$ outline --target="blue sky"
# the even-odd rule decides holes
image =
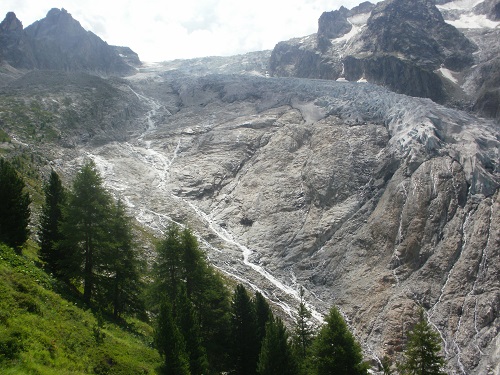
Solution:
[[[317,21],[322,12],[336,10],[342,5],[351,8],[363,1],[356,0],[256,0],[243,2],[231,0],[182,0],[178,2],[160,2],[156,0],[121,0],[116,2],[101,0],[1,0],[0,9],[2,20],[7,11],[14,11],[25,27],[37,20],[43,18],[51,8],[65,8],[84,28],[93,32],[110,44],[128,46],[138,53],[142,61],[159,61],[206,56],[218,56],[231,55],[272,48],[280,41],[311,34],[317,31]]]

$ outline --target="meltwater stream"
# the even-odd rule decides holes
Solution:
[[[299,291],[300,285],[296,289],[282,282],[263,267],[251,261],[252,250],[238,241],[231,232],[217,224],[210,215],[204,212],[190,200],[174,194],[169,183],[172,168],[180,151],[182,140],[181,136],[171,141],[173,149],[166,153],[164,147],[160,148],[157,140],[151,137],[157,128],[155,118],[160,106],[157,101],[128,88],[151,109],[145,115],[146,126],[143,132],[130,142],[116,143],[87,151],[86,156],[94,161],[108,188],[121,197],[141,224],[159,234],[163,233],[170,223],[177,223],[167,211],[168,202],[175,202],[188,208],[204,226],[224,244],[241,252],[241,258],[221,262],[215,266],[223,272],[259,291],[282,309],[284,313],[292,318],[300,301]],[[218,247],[206,239],[199,233],[195,233],[201,244],[209,250],[209,256],[220,258],[224,256]],[[317,324],[323,323],[323,316],[310,304],[306,304]],[[131,171],[141,171],[144,181]],[[244,267],[239,267],[235,268],[236,263]],[[192,228],[194,233],[197,228]]]

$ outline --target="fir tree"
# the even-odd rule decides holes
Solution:
[[[264,375],[273,375],[277,374],[284,375],[296,375],[298,372],[298,368],[289,339],[289,335],[281,319],[272,317],[267,323],[265,337],[262,343],[257,369],[259,374]]]
[[[251,375],[256,373],[256,369],[259,351],[256,328],[256,323],[254,306],[244,286],[240,284],[237,286],[233,297],[231,310],[232,344],[232,359],[235,375]]]
[[[52,169],[48,182],[44,187],[45,199],[40,218],[39,237],[39,241],[40,249],[39,253],[40,259],[44,261],[47,269],[57,275],[61,275],[59,265],[63,255],[57,245],[62,239],[60,228],[60,223],[62,219],[62,208],[65,198],[65,190],[60,179],[58,174]]]
[[[198,242],[190,230],[186,228],[181,231],[177,225],[171,224],[167,230],[162,241],[157,244],[158,259],[155,269],[155,279],[149,307],[154,311],[159,302],[165,299],[169,300],[173,305],[174,316],[179,313],[179,290],[185,290],[186,295],[191,304],[199,326],[201,341],[213,372],[220,372],[226,367],[230,348],[230,300],[228,291],[219,273],[209,266],[203,253],[199,248]]]
[[[186,346],[186,352],[188,356],[191,373],[196,374],[209,374],[209,365],[206,351],[203,345],[199,321],[196,312],[192,303],[188,298],[185,286],[181,285],[180,290],[177,296],[177,315],[176,320],[184,339]]]
[[[29,234],[28,226],[30,217],[30,210],[29,206],[31,202],[28,192],[24,192],[25,187],[25,183],[18,175],[16,171],[9,162],[1,158],[0,161],[0,241],[18,250],[27,241]]]
[[[175,321],[171,306],[168,302],[164,301],[161,305],[157,322],[157,327],[155,333],[155,344],[160,354],[164,360],[163,373],[166,375],[190,375],[189,362],[189,357],[186,352],[186,348],[184,338],[178,326]]]
[[[101,262],[109,243],[111,197],[104,187],[102,180],[93,162],[88,162],[83,166],[74,179],[72,191],[68,195],[67,203],[63,211],[63,218],[61,225],[62,240],[60,244],[60,250],[66,252],[62,260],[65,278],[83,282],[84,287],[83,294],[84,300],[89,303],[96,287],[97,279],[96,270]]]
[[[256,292],[254,300],[256,318],[257,332],[257,338],[259,349],[265,337],[266,331],[266,325],[273,315],[269,305],[263,296],[260,292]]]
[[[313,374],[322,375],[338,374],[339,375],[363,375],[367,374],[367,365],[363,361],[362,353],[360,345],[356,342],[347,325],[339,312],[336,308],[331,308],[329,315],[325,319],[326,323],[320,330],[312,345],[311,351],[310,364]]]
[[[294,346],[299,358],[302,360],[306,358],[308,351],[313,340],[314,332],[310,322],[312,315],[305,303],[304,298],[304,290],[301,286],[300,291],[300,302],[299,306],[297,310],[297,314],[295,323],[294,336]]]
[[[182,278],[185,280],[187,296],[196,304],[198,304],[204,289],[204,280],[208,271],[204,256],[204,255],[200,249],[196,238],[189,228],[184,228],[180,235],[181,246],[182,252],[181,256],[183,272]]]
[[[103,255],[102,262],[99,266],[102,276],[101,277],[102,281],[98,287],[101,292],[101,298],[105,301],[111,302],[114,317],[117,318],[124,312],[140,314],[144,313],[144,304],[141,296],[143,287],[141,280],[141,275],[142,263],[139,259],[137,252],[134,246],[130,221],[126,214],[124,205],[120,199],[116,204],[111,207],[110,213],[108,246],[105,247],[106,251]]]
[[[419,312],[419,320],[408,334],[408,340],[404,354],[405,361],[399,367],[401,374],[408,375],[445,375],[442,369],[445,364],[444,358],[440,355],[441,349],[441,340],[439,334],[432,329],[425,318],[424,310],[421,308]]]
[[[168,227],[163,240],[157,245],[158,261],[156,268],[156,281],[157,285],[156,288],[159,295],[165,294],[171,302],[176,300],[176,294],[179,289],[179,285],[182,281],[185,274],[182,255],[182,247],[178,225],[173,224]],[[162,300],[164,297],[158,297],[157,300]]]

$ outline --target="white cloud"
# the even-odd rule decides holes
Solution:
[[[280,41],[303,36],[316,32],[318,19],[322,12],[338,9],[342,5],[351,8],[362,0],[258,0],[242,2],[231,0],[184,0],[171,5],[158,5],[159,1],[149,0],[123,0],[119,2],[107,2],[100,0],[2,0],[0,12],[14,11],[25,27],[37,20],[43,18],[51,8],[64,8],[88,30],[92,31],[110,44],[129,46],[138,53],[142,61],[157,61],[213,55],[230,55],[265,49],[271,49]]]

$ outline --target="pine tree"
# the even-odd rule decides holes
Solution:
[[[408,340],[404,354],[405,361],[399,367],[401,374],[408,375],[445,375],[442,369],[445,364],[444,358],[440,355],[441,349],[441,340],[439,334],[432,329],[425,318],[424,310],[420,308],[419,315],[419,320],[408,334]]]
[[[177,315],[176,320],[184,339],[186,346],[186,352],[188,356],[191,373],[196,374],[209,374],[209,365],[206,351],[203,345],[199,321],[196,312],[192,303],[188,298],[185,286],[181,285],[180,289],[177,295]]]
[[[30,217],[30,210],[29,206],[31,202],[28,192],[24,192],[25,187],[25,183],[18,175],[16,171],[9,162],[1,158],[0,161],[0,241],[18,250],[25,243],[28,238],[29,234],[28,226]]]
[[[119,317],[121,313],[126,312],[140,314],[144,313],[144,304],[141,296],[143,287],[141,280],[141,270],[143,266],[139,258],[133,242],[133,238],[130,221],[126,214],[125,208],[121,200],[111,207],[111,215],[109,223],[108,243],[100,265],[102,282],[98,285],[98,289],[100,289],[102,301],[111,301],[114,318]]]
[[[175,301],[177,292],[179,289],[179,285],[182,281],[185,273],[183,263],[181,239],[178,226],[173,224],[168,227],[163,240],[157,245],[158,261],[156,268],[156,286],[157,292],[160,296],[156,300],[162,300],[161,295],[166,294],[166,295],[170,301]]]
[[[284,375],[296,375],[298,372],[298,368],[289,339],[289,335],[281,319],[272,317],[267,323],[265,337],[262,343],[257,369],[259,374],[264,375],[273,375],[277,374]]]
[[[175,321],[171,306],[168,302],[164,301],[161,305],[157,322],[157,327],[155,333],[155,344],[160,354],[164,360],[163,373],[166,375],[190,375],[189,362],[189,357],[186,352],[186,348],[184,338],[178,326]]]
[[[186,228],[181,231],[177,225],[172,224],[167,229],[163,240],[159,242],[156,248],[158,253],[158,260],[155,266],[155,279],[149,307],[153,312],[161,300],[168,299],[173,305],[174,316],[179,313],[179,299],[178,292],[185,289],[187,297],[191,304],[199,324],[201,340],[211,367],[211,372],[220,372],[226,367],[230,345],[230,300],[229,293],[219,273],[209,266],[203,253],[199,248],[198,242],[190,230]]]
[[[83,282],[84,289],[83,294],[84,300],[89,303],[95,290],[98,277],[96,271],[109,244],[111,197],[104,187],[103,182],[93,162],[88,162],[83,166],[74,179],[72,190],[68,195],[67,203],[63,210],[63,218],[61,225],[62,240],[59,245],[61,251],[65,251],[61,266],[64,271],[64,278]]]
[[[231,303],[230,294],[220,274],[213,267],[207,266],[204,278],[203,288],[200,299],[196,301],[197,312],[200,320],[201,330],[203,341],[211,367],[212,372],[219,373],[228,367],[229,357],[231,350],[231,317],[230,313],[231,307]]]
[[[185,280],[187,295],[195,304],[198,304],[204,289],[204,281],[206,274],[208,271],[204,256],[204,255],[200,249],[196,238],[189,228],[184,228],[180,235],[181,246],[182,252],[181,256],[183,272],[182,278]]]
[[[259,351],[256,328],[256,323],[254,306],[244,286],[238,283],[233,296],[231,311],[232,345],[232,359],[235,375],[251,375],[256,373],[256,369]]]
[[[339,375],[367,375],[367,365],[363,361],[362,353],[360,345],[356,342],[347,325],[339,312],[336,308],[331,308],[329,315],[325,319],[326,323],[320,330],[312,345],[311,351],[310,364],[313,374],[322,375],[338,374]]]
[[[44,261],[47,269],[56,275],[60,275],[59,263],[62,256],[57,245],[62,239],[60,228],[60,223],[62,219],[62,209],[65,199],[65,190],[58,174],[52,169],[48,182],[44,187],[45,199],[40,218],[39,237],[39,241],[40,249],[39,253],[40,259]]]
[[[297,314],[295,323],[294,338],[294,344],[296,351],[298,355],[301,360],[305,359],[308,351],[313,340],[314,333],[310,322],[312,315],[305,303],[304,298],[304,290],[301,286],[300,291],[300,302],[299,306],[297,310]]]
[[[263,296],[260,292],[256,292],[254,300],[256,318],[257,330],[257,338],[259,349],[265,337],[266,331],[266,325],[273,315],[271,309],[269,305]]]

